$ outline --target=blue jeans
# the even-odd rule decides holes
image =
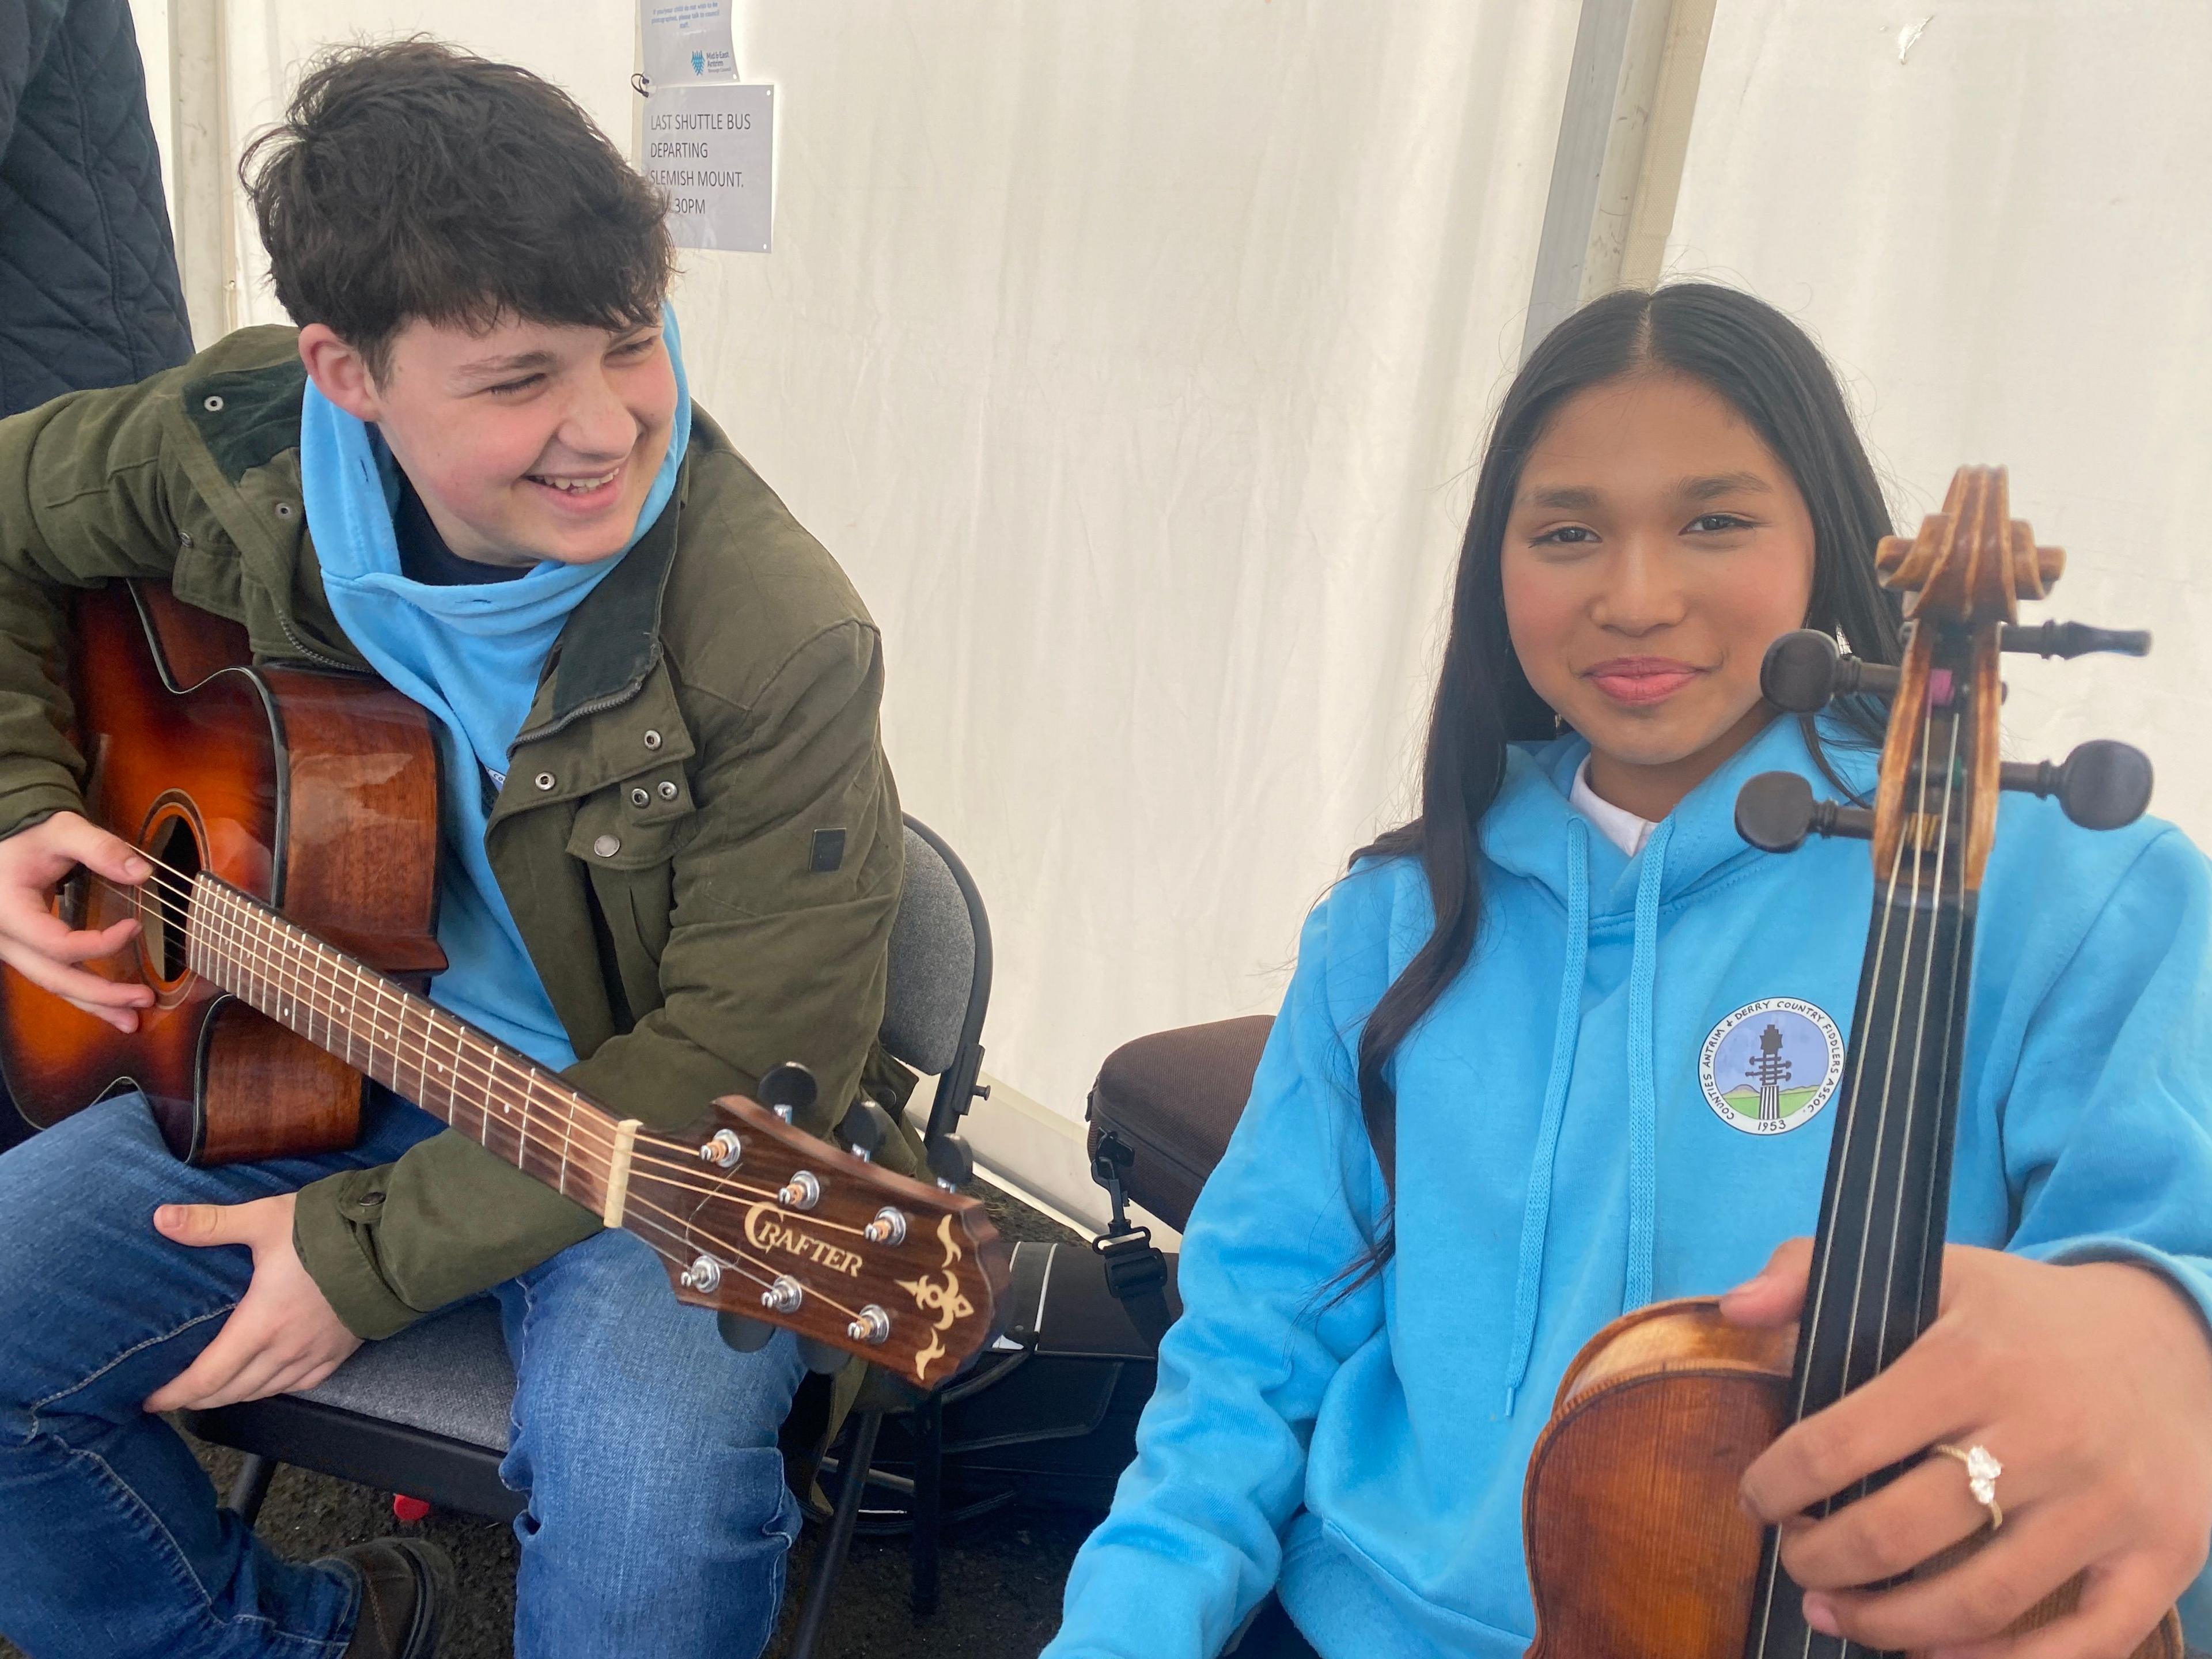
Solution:
[[[105,1101],[0,1156],[0,1631],[36,1659],[340,1655],[357,1612],[358,1583],[346,1568],[283,1562],[225,1509],[183,1439],[139,1402],[190,1364],[217,1332],[249,1281],[252,1259],[241,1246],[198,1249],[170,1243],[151,1229],[150,1212],[161,1202],[235,1203],[289,1191],[337,1170],[386,1163],[440,1126],[415,1107],[375,1091],[360,1145],[342,1154],[199,1170],[173,1160],[137,1095]],[[712,1315],[675,1301],[656,1256],[632,1234],[599,1234],[495,1289],[519,1380],[503,1479],[530,1498],[519,1519],[516,1656],[757,1656],[771,1632],[799,1509],[785,1486],[776,1437],[802,1370],[787,1334],[747,1355],[721,1343]]]

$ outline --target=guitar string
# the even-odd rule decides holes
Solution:
[[[453,1039],[456,1065],[449,1067],[441,1060],[431,1061],[442,1076],[437,1085],[449,1092],[455,1109],[475,1104],[483,1128],[476,1138],[490,1151],[489,1110],[496,1103],[504,1117],[507,1103],[493,1101],[490,1091],[501,1084],[496,1067],[503,1064],[520,1076],[526,1091],[535,1089],[536,1077],[523,1071],[490,1043],[435,1005],[394,986],[390,988],[402,1000],[394,1029],[382,1024],[383,975],[360,969],[273,913],[270,919],[282,924],[297,936],[284,942],[313,950],[320,986],[309,988],[295,971],[295,1002],[304,990],[312,1012],[322,1018],[326,1030],[345,1029],[349,1050],[342,1057],[351,1064],[350,1045],[360,1019],[338,1011],[337,999],[349,994],[335,974],[320,975],[326,964],[341,968],[374,992],[379,1006],[366,1015],[373,1028],[362,1039],[374,1051],[380,1040],[396,1065],[405,1062],[416,1071],[424,1091],[432,1085],[431,1066],[410,1057],[405,1045],[416,1040],[425,1060],[432,1056],[431,1039],[442,1034]],[[676,1145],[656,1134],[650,1144],[641,1135],[632,1163],[668,1170],[694,1179],[666,1182],[667,1186],[709,1196],[732,1189],[757,1198],[773,1199],[777,1192],[726,1176],[719,1184],[701,1184],[693,1158],[665,1158],[648,1150],[648,1145]],[[585,1149],[597,1154],[611,1154],[616,1137],[606,1127],[583,1116],[565,1121],[594,1139]],[[528,1099],[525,1097],[525,1124],[505,1126],[517,1133],[517,1168],[522,1150],[532,1145],[550,1154],[552,1146],[544,1135],[527,1124]],[[191,935],[189,910],[181,921],[176,914],[177,900],[173,893],[164,893],[164,920]],[[125,899],[142,897],[144,887],[131,887],[95,874],[94,878]],[[410,1039],[406,1028],[407,1015],[412,1007],[420,1006],[427,1030],[421,1039]],[[547,1084],[569,1097],[568,1110],[582,1106],[601,1110],[595,1103],[548,1078]],[[815,1217],[815,1224],[824,1229],[865,1238],[865,1228]],[[251,975],[244,947],[228,932],[235,965]],[[473,1081],[485,1100],[474,1103],[461,1097],[458,1088],[463,1081]],[[472,1058],[469,1044],[483,1048],[490,1056],[491,1065],[476,1062],[472,1079],[468,1074]],[[277,988],[270,974],[251,974],[267,987]],[[351,1008],[360,1011],[363,1000],[357,988],[351,995]],[[226,895],[232,891],[223,884],[210,882],[211,890]],[[257,921],[253,910],[238,912],[234,903],[232,911]],[[327,1008],[316,1002],[319,995],[331,999]],[[257,944],[253,948],[266,961],[274,962]]]
[[[314,963],[322,985],[311,988],[301,980],[295,990],[307,990],[311,1005],[318,994],[326,992],[333,1000],[327,1009],[316,1003],[311,1012],[322,1017],[327,1029],[336,1029],[342,1022],[348,1031],[349,1046],[358,1023],[352,1017],[338,1013],[336,999],[348,994],[334,972],[325,975],[319,971],[327,967],[341,969],[375,992],[378,1009],[366,1016],[374,1023],[374,1030],[362,1038],[373,1048],[381,1038],[394,1061],[411,1065],[426,1089],[431,1083],[431,1066],[412,1058],[404,1047],[410,1040],[418,1041],[422,1055],[431,1056],[430,1040],[443,1034],[456,1044],[456,1059],[465,1063],[471,1056],[465,1044],[473,1042],[490,1054],[495,1065],[491,1067],[477,1066],[479,1091],[499,1082],[495,1065],[504,1064],[521,1078],[526,1090],[534,1088],[538,1078],[507,1060],[491,1042],[471,1031],[465,1024],[436,1006],[396,986],[388,986],[389,993],[401,1005],[395,1030],[383,1025],[381,1006],[388,989],[383,975],[356,965],[272,912],[267,920],[280,925],[294,937],[276,934],[278,940],[315,950]],[[457,1072],[441,1060],[431,1060],[441,1075],[439,1085],[453,1093],[456,1109],[475,1103],[485,1127],[487,1146],[489,1131],[488,1107],[497,1103],[504,1115],[507,1103],[492,1101],[488,1094],[484,1102],[470,1103],[455,1092],[459,1083],[467,1080],[465,1072]],[[163,920],[191,934],[189,898],[184,902],[185,913],[180,917],[178,911],[179,902],[173,893],[163,893]],[[234,929],[225,933],[239,969],[274,989],[277,988],[271,974],[252,974],[245,946],[238,942]],[[592,1151],[610,1150],[615,1138],[607,1127],[586,1119],[579,1120],[579,1126],[598,1139]],[[586,1105],[596,1112],[604,1109],[547,1075],[546,1085],[568,1097],[570,1108]],[[667,1159],[641,1155],[640,1160],[696,1175],[691,1158]],[[143,890],[95,875],[94,878],[126,900],[142,897]],[[422,1039],[410,1039],[405,1024],[410,1011],[419,1007],[426,1030]],[[210,921],[227,922],[238,915],[257,920],[256,908],[240,911],[235,901],[228,901],[232,915],[220,917],[210,915]],[[730,1179],[724,1183],[755,1196],[770,1196],[769,1190]],[[257,940],[253,951],[273,966],[274,960]],[[226,895],[233,892],[224,884],[210,882],[212,891]],[[709,1194],[721,1189],[714,1186],[692,1186],[687,1189]],[[352,994],[352,1007],[361,1009],[364,1000],[357,988]],[[534,1143],[550,1152],[550,1145],[540,1136]]]
[[[657,1222],[647,1224],[680,1244],[696,1249],[696,1239],[714,1246],[728,1258],[726,1265],[753,1283],[772,1287],[780,1271],[776,1264],[734,1244],[694,1219],[689,1219],[639,1194],[626,1202],[623,1220],[627,1225],[630,1218],[630,1204],[663,1217],[674,1224],[674,1231]],[[807,1285],[807,1292],[849,1320],[858,1320],[859,1313],[816,1285]],[[226,890],[217,883],[199,890],[202,895],[222,896]],[[251,918],[252,913],[233,907],[233,915],[221,920],[231,923],[240,917]],[[234,963],[250,974],[250,969],[241,957]],[[264,975],[251,975],[270,984]]]

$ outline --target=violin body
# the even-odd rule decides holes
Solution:
[[[1700,1297],[1656,1304],[1618,1318],[1587,1344],[1563,1376],[1550,1421],[1533,1450],[1524,1494],[1524,1539],[1537,1630],[1528,1659],[1743,1659],[1762,1560],[1762,1528],[1737,1502],[1741,1476],[1784,1426],[1795,1338],[1790,1331],[1735,1327],[1721,1319],[1717,1301]],[[2185,1659],[2179,1620],[2170,1612],[2133,1659]],[[2071,1610],[2079,1588],[2071,1584],[2033,1611],[2015,1628],[2033,1628]]]

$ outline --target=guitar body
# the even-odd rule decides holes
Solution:
[[[429,716],[378,681],[297,667],[252,667],[242,628],[179,603],[159,583],[115,583],[78,597],[74,617],[76,738],[89,768],[86,801],[92,818],[188,877],[205,871],[398,979],[419,979],[445,965],[435,939],[439,772]],[[356,1139],[363,1079],[355,1069],[185,969],[184,928],[165,925],[158,872],[140,902],[79,877],[64,894],[64,911],[76,925],[98,928],[136,912],[143,924],[135,946],[88,969],[154,985],[158,1000],[129,1036],[0,967],[0,1067],[23,1115],[43,1127],[126,1085],[145,1091],[171,1151],[197,1164],[241,1162],[343,1148]]]
[[[1563,1377],[1549,1423],[1534,1446],[1524,1492],[1524,1540],[1537,1627],[1528,1659],[1742,1659],[1761,1563],[1762,1528],[1737,1504],[1740,1478],[1784,1425],[1795,1337],[1788,1331],[1745,1329],[1723,1322],[1713,1300],[1659,1303],[1616,1319],[1586,1346]],[[2170,1612],[2134,1659],[2185,1659],[2179,1620]],[[2016,1628],[2033,1628],[2072,1609],[2079,1586],[2069,1585],[2026,1616]]]

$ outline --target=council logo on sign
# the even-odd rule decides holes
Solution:
[[[1713,1110],[1731,1127],[1747,1133],[1770,1135],[1790,1132],[1814,1116],[1832,1096],[1842,1078],[1846,1049],[1836,1024],[1819,1006],[1796,999],[1778,998],[1751,1002],[1725,1017],[1711,1030],[1702,1048],[1698,1070],[1704,1093]]]

